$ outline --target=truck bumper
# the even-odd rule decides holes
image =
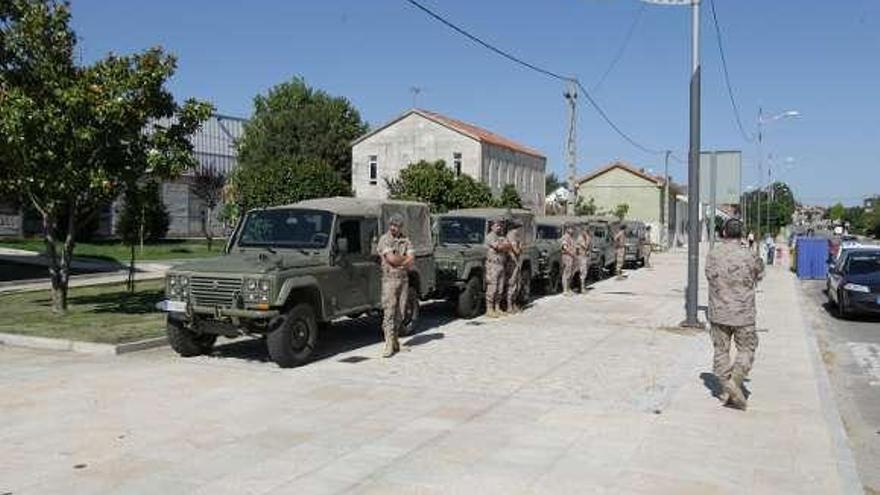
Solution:
[[[231,308],[193,305],[182,301],[175,301],[163,300],[156,304],[156,309],[168,313],[180,316],[197,314],[202,315],[211,315],[216,318],[229,317],[251,319],[269,319],[281,314],[279,310],[263,310],[236,308]]]

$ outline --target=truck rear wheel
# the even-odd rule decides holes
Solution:
[[[527,305],[531,300],[531,285],[532,281],[531,277],[531,273],[529,269],[523,269],[521,272],[520,291],[518,299],[520,306],[523,307]]]
[[[182,357],[192,357],[210,353],[217,338],[216,334],[197,333],[186,327],[185,321],[168,317],[166,323],[166,331],[168,340],[171,347]]]
[[[562,284],[562,279],[559,266],[560,265],[554,264],[547,278],[544,282],[543,292],[546,294],[551,295],[561,292]]]
[[[418,292],[414,286],[408,286],[406,305],[398,336],[408,336],[413,334],[416,330],[420,313],[420,308]]]
[[[459,317],[467,319],[477,317],[480,313],[484,295],[483,294],[482,281],[479,276],[471,276],[468,280],[464,289],[459,295],[456,302],[456,312]]]
[[[292,308],[280,321],[274,329],[268,334],[267,341],[268,352],[272,360],[279,366],[284,368],[298,366],[309,361],[316,346],[318,334],[318,326],[313,309],[308,303],[300,303]]]

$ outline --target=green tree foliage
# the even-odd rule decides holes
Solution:
[[[545,179],[545,194],[549,194],[561,187],[565,186],[566,184],[558,178],[558,176],[553,172],[546,174]]]
[[[596,215],[598,209],[595,203],[595,199],[591,196],[588,201],[584,201],[583,197],[578,197],[575,207],[575,214],[579,216],[589,216]]]
[[[233,176],[233,193],[237,204],[244,209],[294,203],[302,200],[323,197],[350,195],[350,189],[347,183],[340,178],[336,171],[327,164],[314,158],[310,159],[305,158],[295,159],[287,157],[260,163],[253,163],[246,167],[237,168]]]
[[[149,180],[126,190],[123,195],[123,202],[116,227],[116,233],[125,244],[143,246],[144,242],[156,241],[162,239],[167,233],[170,223],[170,217],[161,197],[158,181]]]
[[[78,66],[74,60],[76,36],[70,26],[70,10],[67,3],[51,0],[1,0],[0,5],[0,137],[0,187],[4,192],[30,201],[42,218],[52,289],[53,311],[66,311],[68,282],[79,213],[110,201],[123,190],[146,177],[172,177],[195,164],[188,138],[210,114],[211,106],[192,99],[179,106],[164,85],[176,70],[176,59],[158,47],[130,56],[109,55],[89,66]]]
[[[772,194],[768,194],[767,190],[751,191],[743,195],[746,203],[749,228],[761,236],[768,232],[775,234],[783,227],[789,224],[797,205],[793,192],[787,184],[782,182],[776,182],[771,185]]]
[[[271,167],[287,168],[293,164],[306,163],[314,165],[319,162],[325,164],[345,182],[350,182],[351,160],[350,142],[365,133],[368,127],[361,119],[360,114],[347,99],[330,95],[323,91],[309,87],[302,78],[297,77],[271,88],[266,95],[257,95],[254,99],[254,116],[244,125],[244,134],[238,144],[239,169],[244,176],[252,175],[256,170],[263,171]],[[244,196],[244,204],[251,204],[250,197]],[[253,188],[255,180],[248,187]]]
[[[843,219],[845,212],[845,208],[842,203],[838,202],[831,207],[828,211],[829,218],[835,221],[839,221]]]
[[[385,179],[389,189],[389,196],[394,199],[420,201],[428,204],[432,212],[440,213],[455,209],[483,207],[494,205],[494,201],[490,189],[485,184],[478,182],[469,176],[463,175],[456,177],[454,172],[446,166],[444,161],[440,160],[435,162],[421,161],[407,166],[396,179]]]
[[[222,200],[224,188],[226,184],[226,177],[223,173],[218,172],[212,167],[198,167],[193,175],[190,186],[191,190],[195,196],[202,200],[204,207],[200,215],[203,234],[207,242],[208,250],[211,250],[214,236],[213,231],[213,218],[215,214],[215,209]]]
[[[627,203],[623,203],[616,205],[613,214],[618,220],[623,221],[628,213],[630,208]]]
[[[465,175],[461,175],[455,179],[452,189],[449,195],[449,209],[475,208],[484,207],[493,203],[493,197],[490,189],[486,184],[476,181],[472,177]]]
[[[495,206],[501,208],[519,209],[523,207],[521,199],[514,185],[512,184],[505,184],[495,202]]]

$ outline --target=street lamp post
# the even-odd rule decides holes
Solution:
[[[763,108],[759,107],[757,123],[758,129],[757,136],[759,183],[763,174],[763,162],[764,158],[763,147],[764,124],[771,123],[786,118],[793,118],[800,117],[801,113],[797,110],[788,110],[767,118],[763,117]],[[767,200],[766,204],[767,226],[768,232],[770,228],[770,197],[772,184],[771,179],[772,170],[771,166],[768,162],[768,177]],[[757,197],[757,231],[760,232],[761,222],[761,205],[760,188]]]

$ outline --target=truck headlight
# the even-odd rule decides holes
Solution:
[[[245,279],[243,287],[243,297],[246,302],[251,303],[256,303],[258,302],[265,303],[269,302],[269,296],[272,286],[271,281],[266,279]]]
[[[189,280],[187,275],[170,274],[167,276],[166,293],[170,299],[185,299],[189,293]]]
[[[870,293],[870,288],[864,285],[857,284],[851,283],[846,283],[843,288],[848,291],[855,292],[866,293]]]

